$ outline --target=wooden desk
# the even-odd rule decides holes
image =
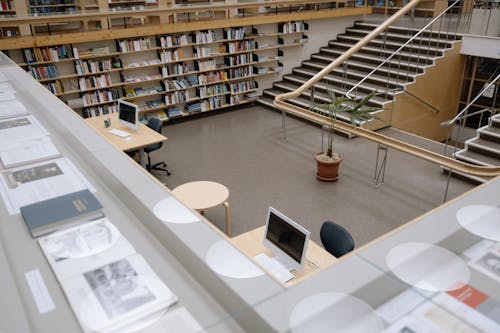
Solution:
[[[139,150],[140,160],[140,165],[145,166],[144,152],[143,148],[152,144],[162,142],[167,140],[168,138],[141,123],[139,123],[137,131],[131,129],[120,125],[118,122],[118,113],[113,113],[113,114],[95,117],[87,118],[86,117],[85,122],[95,129],[100,134],[104,137],[117,148],[123,151]],[[115,128],[130,133],[131,135],[125,138],[109,133],[110,130]],[[108,116],[111,121],[111,126],[107,128],[104,125],[104,121]]]
[[[295,271],[292,271],[295,277],[284,284],[286,286],[290,286],[297,283],[326,268],[340,261],[339,260],[311,240],[309,240],[306,255],[306,261],[303,270],[299,272]],[[230,241],[249,257],[253,258],[260,253],[264,253],[271,257],[275,256],[263,243],[265,226],[262,226],[232,238]]]

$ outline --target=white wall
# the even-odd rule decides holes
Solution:
[[[284,66],[284,70],[278,75],[271,75],[258,78],[259,88],[259,93],[262,93],[263,89],[267,89],[272,87],[273,82],[280,81],[283,75],[291,73],[293,68],[299,66],[303,60],[308,60],[311,54],[319,52],[319,48],[327,46],[329,40],[334,40],[339,33],[344,33],[346,28],[352,26],[354,21],[363,18],[360,16],[351,16],[308,21],[305,22],[309,24],[309,31],[305,33],[309,38],[307,43],[303,47],[283,48],[284,56],[281,61]],[[277,29],[277,24],[269,24],[271,25],[259,26],[259,32],[272,32],[263,30],[267,29]]]

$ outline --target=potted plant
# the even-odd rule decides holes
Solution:
[[[338,177],[338,171],[343,157],[338,153],[333,151],[333,142],[335,131],[335,126],[339,112],[346,112],[349,116],[351,123],[356,127],[356,121],[365,121],[379,118],[372,114],[372,113],[381,109],[380,107],[368,107],[366,105],[375,94],[375,90],[363,98],[358,99],[348,96],[337,97],[333,90],[328,90],[328,94],[330,102],[314,106],[322,114],[328,117],[327,130],[327,149],[317,154],[315,158],[317,162],[317,178],[324,181],[335,181]]]

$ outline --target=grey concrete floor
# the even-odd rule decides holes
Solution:
[[[394,150],[389,150],[385,183],[377,187],[373,179],[377,149],[377,145],[362,138],[349,139],[339,136],[335,137],[334,148],[344,156],[338,181],[331,183],[326,183],[316,180],[314,154],[321,149],[321,130],[317,127],[291,118],[287,119],[287,140],[283,140],[280,114],[257,105],[229,112],[166,126],[162,131],[168,138],[168,143],[151,157],[155,160],[165,159],[173,175],[167,177],[160,172],[154,174],[171,189],[183,183],[198,180],[209,180],[219,182],[227,186],[230,192],[231,217],[233,236],[265,224],[267,208],[273,206],[310,230],[312,239],[320,243],[319,232],[323,220],[332,220],[346,227],[353,235],[357,246],[364,244],[442,204],[447,179],[438,166]],[[439,144],[389,129],[385,129],[384,133],[406,139],[415,144],[436,150],[442,149]],[[206,212],[206,217],[224,231],[224,210],[222,206],[213,208]],[[451,178],[448,198],[452,198],[472,188],[471,184]]]

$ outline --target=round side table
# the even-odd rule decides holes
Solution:
[[[183,184],[173,189],[172,192],[175,196],[189,207],[200,212],[203,216],[205,210],[222,204],[225,208],[226,222],[225,220],[226,233],[229,237],[231,232],[230,224],[229,203],[228,204],[229,191],[226,186],[222,185],[222,184],[210,181],[196,181]]]

